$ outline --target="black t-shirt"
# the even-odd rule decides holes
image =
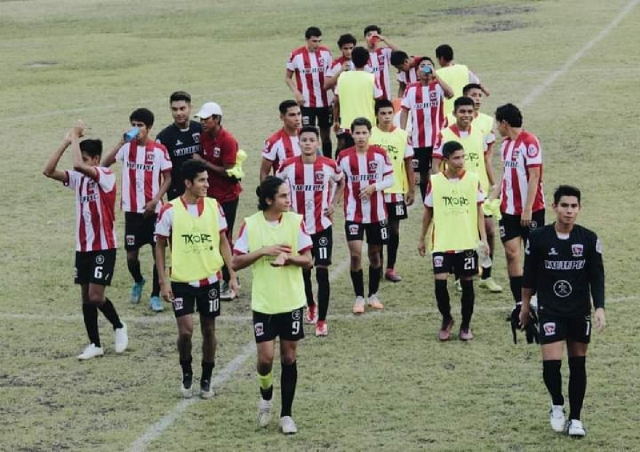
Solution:
[[[549,314],[570,317],[590,314],[590,300],[592,296],[595,308],[604,307],[604,271],[601,246],[596,234],[588,229],[578,225],[574,226],[567,239],[559,239],[553,224],[531,231],[526,245],[523,282],[523,287],[536,290],[538,298],[538,309],[541,314]]]
[[[172,178],[171,186],[168,191],[168,199],[174,199],[184,193],[184,184],[181,175],[181,168],[183,163],[188,160],[192,159],[194,153],[201,154],[200,140],[201,124],[195,121],[190,121],[188,129],[179,129],[174,123],[168,126],[157,135],[156,140],[166,147],[173,165],[171,174]]]

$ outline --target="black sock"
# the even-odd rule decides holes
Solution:
[[[570,371],[568,393],[569,391],[569,399],[570,409],[569,420],[573,419],[580,420],[581,412],[587,384],[586,365],[586,357],[569,357],[568,359]]]
[[[294,398],[297,381],[297,363],[293,362],[292,364],[288,364],[281,363],[281,367],[282,371],[281,376],[281,395],[282,399],[281,416],[292,416],[292,406]]]
[[[99,309],[112,325],[114,329],[122,328],[124,326],[121,322],[114,306],[110,300],[106,298],[103,304]]]
[[[311,277],[311,269],[304,269],[302,270],[307,306],[311,306],[315,304],[313,297],[313,291]]]
[[[330,289],[329,272],[327,268],[316,268],[316,279],[318,286],[318,319],[322,321],[326,320],[327,315],[330,296]]]
[[[193,375],[192,364],[192,359],[190,356],[189,359],[184,361],[180,360],[180,365],[182,369],[183,376],[187,375],[191,376]]]
[[[268,401],[272,399],[273,395],[273,386],[271,386],[267,389],[264,389],[260,388],[260,392],[262,399]]]
[[[332,154],[332,144],[330,140],[325,141],[327,142],[323,141],[322,144],[323,155],[328,158],[331,158]]]
[[[447,287],[447,280],[435,280],[435,294],[439,311],[444,319],[451,319],[450,304],[450,299]]]
[[[392,228],[389,228],[388,249],[388,253],[387,264],[386,268],[391,269],[395,268],[395,264],[397,259],[397,254],[399,246],[399,235],[393,232]]]
[[[230,279],[230,274],[225,264],[222,269],[223,281],[228,282]]]
[[[154,261],[152,275],[153,273],[153,280],[151,296],[154,297],[154,296],[158,297],[160,294],[160,289],[159,278],[156,266]]]
[[[522,284],[523,276],[517,276],[515,277],[510,277],[510,287],[515,303],[518,303],[522,301]]]
[[[141,273],[140,266],[140,261],[137,259],[127,259],[127,266],[130,273],[136,283],[140,283],[143,281],[143,277]]]
[[[462,287],[461,304],[461,314],[462,316],[461,329],[465,331],[469,329],[470,321],[473,313],[474,305],[474,288],[472,280],[461,280],[460,282]]]
[[[363,270],[361,269],[357,271],[351,271],[350,274],[354,290],[356,296],[364,297],[364,291]]]
[[[564,398],[562,394],[562,389],[561,364],[561,360],[543,360],[543,379],[548,391],[551,396],[553,405],[564,405]]]
[[[481,279],[483,280],[487,279],[491,277],[492,267],[493,266],[488,266],[490,267],[482,267],[482,272]],[[494,257],[492,252],[489,257],[491,258],[492,262]]]
[[[382,274],[382,266],[378,268],[374,268],[370,266],[369,269],[369,279],[368,284],[369,292],[368,296],[375,294],[377,294]]]
[[[423,203],[426,195],[427,177],[423,177],[423,174],[420,174],[420,178],[419,187],[422,201]]]
[[[201,381],[206,381],[210,382],[211,380],[212,371],[215,366],[215,362],[211,362],[209,363],[202,361],[201,365],[202,367],[202,374]]]
[[[91,304],[83,303],[82,307],[83,313],[84,322],[90,342],[94,344],[97,347],[101,347],[98,326],[98,310],[96,306]]]

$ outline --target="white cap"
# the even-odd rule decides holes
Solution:
[[[214,115],[222,117],[223,113],[221,107],[217,103],[213,102],[208,102],[203,105],[195,116],[195,117],[199,118],[206,119]]]

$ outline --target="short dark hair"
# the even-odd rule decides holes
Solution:
[[[382,30],[379,26],[375,25],[369,25],[365,27],[363,35],[366,37],[367,34],[372,31],[376,31],[378,34],[382,34]]]
[[[433,60],[429,57],[428,56],[424,56],[419,58],[416,64],[416,66],[418,66],[424,61],[429,61],[433,66],[434,64]]]
[[[363,47],[359,46],[353,49],[351,58],[353,63],[356,68],[361,68],[365,67],[369,59],[369,51]]]
[[[560,185],[555,189],[553,197],[554,197],[554,204],[558,204],[563,196],[576,197],[579,205],[581,201],[581,191],[577,187],[569,185]]]
[[[471,98],[467,96],[461,96],[454,100],[454,113],[458,108],[462,106],[468,106],[475,107],[475,103],[472,98]]]
[[[449,159],[453,153],[460,150],[464,150],[462,144],[456,141],[449,141],[445,143],[444,143],[442,147],[442,154],[444,159]]]
[[[409,57],[407,53],[401,50],[395,50],[391,52],[390,60],[390,64],[395,67],[404,63]]]
[[[169,99],[171,104],[172,103],[178,101],[184,101],[188,103],[191,103],[191,98],[190,94],[185,91],[177,91],[173,93],[172,92]]]
[[[269,208],[269,204],[267,203],[267,199],[274,200],[280,186],[285,183],[283,179],[271,175],[266,177],[256,189],[256,194],[259,200],[258,203],[258,210],[264,211]]]
[[[440,59],[441,58],[445,60],[446,61],[452,61],[454,57],[454,53],[452,48],[450,45],[446,44],[441,44],[443,45],[438,46],[435,51],[436,58]]]
[[[286,114],[287,110],[290,108],[294,107],[299,106],[297,102],[293,100],[285,100],[279,104],[279,111],[282,115]]]
[[[505,121],[512,127],[516,127],[517,128],[522,127],[523,119],[522,115],[519,109],[514,104],[508,103],[497,108],[495,114],[496,119],[498,122]]]
[[[352,133],[354,131],[356,126],[366,126],[369,131],[371,131],[372,127],[372,125],[370,121],[366,118],[362,117],[357,117],[359,118],[355,118],[351,124],[350,129]]]
[[[97,139],[85,139],[79,143],[80,151],[85,154],[91,158],[98,156],[99,157],[102,155],[103,145],[101,140]]]
[[[480,84],[474,83],[470,83],[466,85],[465,85],[463,89],[463,95],[466,95],[470,90],[475,89],[482,90],[482,86]]]
[[[393,104],[390,100],[382,98],[375,101],[375,114],[377,115],[382,108],[394,108]]]
[[[314,133],[318,138],[319,136],[319,132],[318,128],[314,126],[306,125],[301,128],[298,135],[300,136],[304,133]]]
[[[203,161],[191,159],[183,163],[180,173],[183,181],[189,180],[189,181],[193,182],[197,175],[207,170],[207,168]]]
[[[308,28],[307,28],[305,32],[305,39],[309,39],[312,37],[319,37],[323,36],[321,30],[317,27],[313,26]]]
[[[338,47],[340,48],[346,44],[353,44],[354,46],[358,43],[357,42],[356,38],[351,34],[344,34],[339,37],[339,38],[337,42]]]
[[[145,108],[138,108],[132,112],[129,118],[129,121],[137,121],[141,122],[145,124],[147,128],[151,128],[154,123],[154,114],[149,110]]]

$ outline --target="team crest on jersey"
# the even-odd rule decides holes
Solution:
[[[357,235],[359,231],[359,229],[358,225],[350,225],[348,229],[349,229],[349,235]]]
[[[179,297],[181,298],[174,298],[173,303],[175,311],[182,310],[184,306],[183,299],[183,298]]]
[[[295,321],[299,321],[301,318],[302,314],[302,310],[301,309],[297,309],[293,311],[292,312],[292,319]]]
[[[572,294],[572,287],[568,281],[564,280],[559,280],[554,283],[553,288],[554,294],[560,298],[565,298]]]
[[[261,336],[264,335],[264,326],[262,322],[259,322],[254,324],[254,329],[256,338]]]
[[[216,300],[218,297],[218,293],[216,289],[214,288],[213,288],[209,290],[208,295],[209,299],[212,300]]]
[[[155,158],[155,153],[153,152],[147,152],[145,156],[146,163],[153,163]]]
[[[572,244],[571,248],[573,256],[574,257],[582,257],[583,255],[583,245],[581,244]]]
[[[512,161],[516,161],[518,159],[519,155],[519,148],[518,150],[517,148],[513,150],[512,157]]]
[[[325,63],[324,58],[320,57],[319,59],[318,57],[318,65],[322,67],[323,67]]]
[[[198,133],[193,133],[192,136],[194,142],[198,144],[200,143],[200,134]]]
[[[99,254],[99,255],[96,256],[95,261],[97,265],[101,265],[104,264],[105,260],[104,255]]]
[[[306,200],[305,203],[305,210],[308,211],[313,211],[315,206],[315,202],[312,200]]]
[[[215,158],[219,158],[221,153],[221,149],[219,147],[215,147],[213,151],[213,157]]]
[[[435,256],[434,255],[433,260],[434,267],[439,268],[441,268],[443,265],[444,261],[444,257],[442,256]]]
[[[179,140],[177,140],[175,145],[178,146],[182,145],[183,143],[182,141],[178,139]]]
[[[527,156],[532,159],[537,157],[539,153],[539,148],[533,145],[530,145],[527,149]]]
[[[376,161],[370,161],[368,164],[369,172],[376,172],[378,167],[378,162]]]
[[[438,99],[438,93],[435,91],[431,91],[429,94],[430,101],[433,102],[437,101]]]
[[[316,171],[315,174],[315,181],[318,183],[323,183],[325,179],[325,175],[323,171]]]
[[[545,334],[545,336],[550,336],[554,335],[556,330],[556,326],[555,322],[548,322],[543,324],[543,330]]]
[[[558,253],[555,249],[555,247],[551,247],[551,248],[548,254],[550,256],[557,256],[558,254]]]

